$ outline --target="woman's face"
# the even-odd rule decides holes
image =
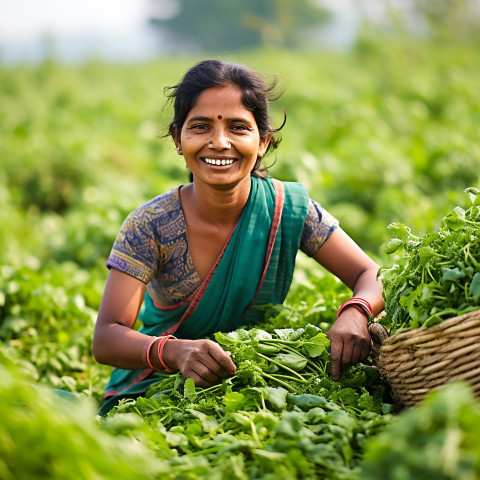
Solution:
[[[208,88],[200,94],[194,106],[188,114],[183,125],[180,136],[174,135],[176,143],[196,181],[200,181],[213,186],[232,186],[249,176],[258,156],[263,156],[271,137],[261,140],[253,114],[242,104],[242,93],[239,87],[228,83],[228,85]]]

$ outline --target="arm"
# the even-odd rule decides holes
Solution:
[[[375,316],[384,309],[381,279],[377,277],[378,267],[343,230],[337,228],[318,251],[314,258],[321,264],[340,279],[353,291],[353,295],[364,299],[369,302]],[[327,335],[331,342],[331,370],[332,378],[337,381],[340,377],[341,371],[346,365],[358,363],[366,358],[370,350],[370,338],[367,327],[368,323],[367,316],[355,308],[346,308],[331,327]]]
[[[109,274],[99,310],[93,341],[93,353],[98,362],[125,369],[139,369],[146,368],[142,361],[142,353],[145,345],[152,338],[132,329],[134,325],[144,298],[146,287],[144,283],[130,276],[112,268]],[[166,365],[173,370],[180,370],[185,378],[192,377],[198,386],[209,386],[215,383],[220,379],[235,373],[235,366],[229,356],[223,351],[219,345],[208,340],[171,340],[166,342],[163,352],[163,358]],[[151,360],[154,367],[162,369],[155,342],[151,350]]]

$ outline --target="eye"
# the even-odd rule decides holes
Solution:
[[[199,130],[204,130],[208,129],[208,126],[205,124],[194,124],[188,128],[192,130],[196,129]]]
[[[245,131],[249,131],[253,130],[251,129],[245,125],[239,124],[231,126],[232,130],[240,132]]]

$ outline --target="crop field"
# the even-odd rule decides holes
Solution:
[[[329,343],[325,335],[339,307],[351,294],[350,290],[304,255],[299,253],[293,286],[283,306],[267,308],[273,315],[263,323],[226,334],[217,334],[215,340],[232,354],[238,373],[217,386],[203,390],[177,374],[168,375],[138,400],[125,400],[104,417],[96,415],[111,368],[94,362],[91,345],[96,316],[107,275],[106,260],[124,218],[138,205],[188,180],[188,171],[166,134],[172,107],[165,103],[164,88],[175,84],[188,67],[201,58],[187,57],[133,65],[108,64],[93,60],[81,65],[65,65],[50,61],[34,66],[0,67],[0,408],[0,478],[73,480],[126,479],[360,479],[379,480],[441,479],[472,480],[480,477],[480,405],[467,384],[456,383],[428,396],[421,404],[407,411],[396,406],[388,386],[369,362],[347,369],[338,383],[329,377]],[[276,126],[288,115],[281,146],[265,159],[274,178],[305,183],[312,197],[340,220],[341,227],[388,272],[387,311],[402,328],[412,315],[389,307],[410,272],[402,273],[402,247],[409,241],[425,238],[424,262],[432,259],[433,233],[449,227],[456,234],[468,223],[468,246],[460,258],[450,254],[449,272],[438,268],[438,276],[463,285],[470,278],[464,293],[474,306],[480,307],[479,195],[480,181],[480,57],[474,47],[436,47],[407,43],[363,45],[350,53],[252,51],[222,59],[247,64],[271,78],[275,74],[285,94],[271,107]],[[451,282],[443,292],[447,312],[452,298],[460,295]],[[427,313],[415,307],[417,325],[433,314],[430,303]]]

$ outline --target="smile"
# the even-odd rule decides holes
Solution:
[[[233,164],[235,160],[231,159],[219,159],[207,158],[202,159],[207,163],[212,165],[221,166],[229,165]]]

